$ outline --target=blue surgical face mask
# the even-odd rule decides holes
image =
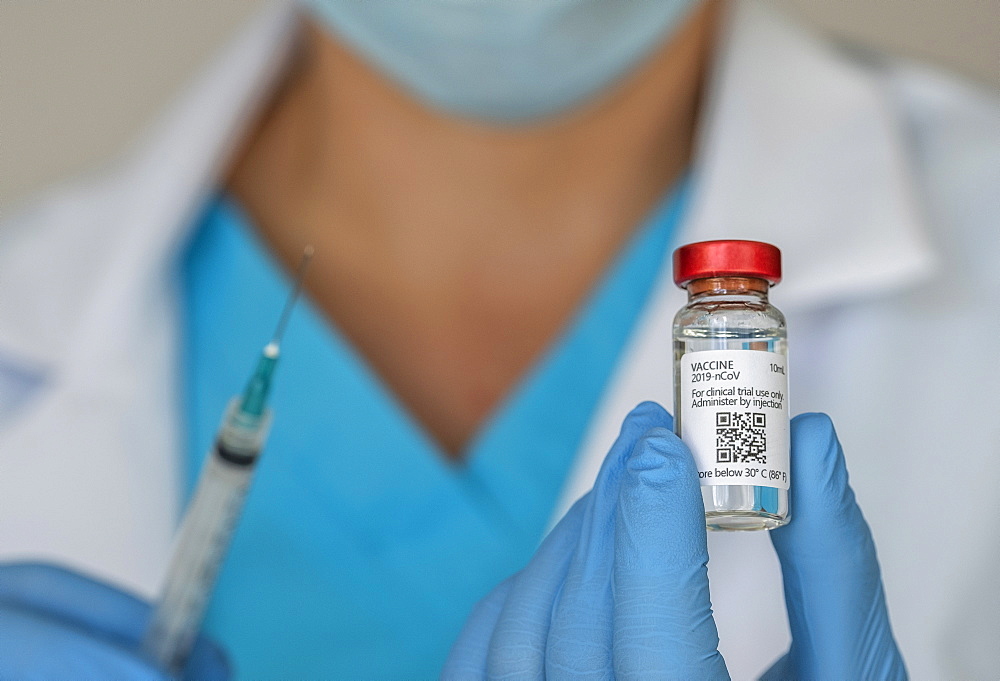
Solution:
[[[321,23],[370,62],[429,105],[461,116],[498,121],[528,120],[555,114],[591,97],[634,66],[660,42],[667,39],[697,0],[301,0]]]

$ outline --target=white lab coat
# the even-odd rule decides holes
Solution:
[[[741,4],[734,10],[717,69],[696,160],[696,195],[678,239],[749,238],[775,243],[783,249],[786,278],[771,296],[789,320],[792,409],[829,411],[838,425],[855,489],[876,538],[897,639],[915,679],[995,678],[1000,674],[997,554],[1000,547],[1000,228],[1000,109],[994,97],[910,64],[847,55],[761,6]],[[150,596],[161,579],[179,510],[177,259],[195,218],[252,114],[279,73],[296,31],[292,11],[282,6],[267,12],[236,40],[119,165],[101,177],[60,190],[0,227],[0,558],[36,558],[67,563]],[[736,679],[751,678],[787,648],[788,638],[778,567],[766,533],[712,535],[710,572],[723,652]],[[684,295],[671,284],[669,260],[598,409],[554,518],[588,487],[626,412],[644,398],[672,405],[670,322]]]

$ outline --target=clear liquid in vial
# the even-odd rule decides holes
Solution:
[[[701,490],[706,512],[706,526],[712,530],[770,530],[785,524],[790,520],[788,490],[760,485],[702,485]],[[685,326],[674,330],[675,432],[683,438],[683,427],[680,411],[680,358],[690,352],[713,350],[753,350],[774,352],[783,355],[787,354],[785,328],[709,328],[693,326]]]

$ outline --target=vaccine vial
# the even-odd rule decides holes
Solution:
[[[675,406],[675,431],[692,451],[697,465],[709,530],[759,530],[779,527],[789,522],[789,434],[786,325],[782,313],[768,302],[769,289],[781,280],[780,250],[772,245],[756,241],[724,240],[689,244],[674,251],[674,281],[688,292],[688,302],[676,315],[673,327]]]

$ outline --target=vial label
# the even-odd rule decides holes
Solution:
[[[687,353],[681,357],[680,411],[682,438],[694,455],[702,485],[756,485],[789,489],[789,423],[787,397],[786,356],[762,350],[707,350]]]

